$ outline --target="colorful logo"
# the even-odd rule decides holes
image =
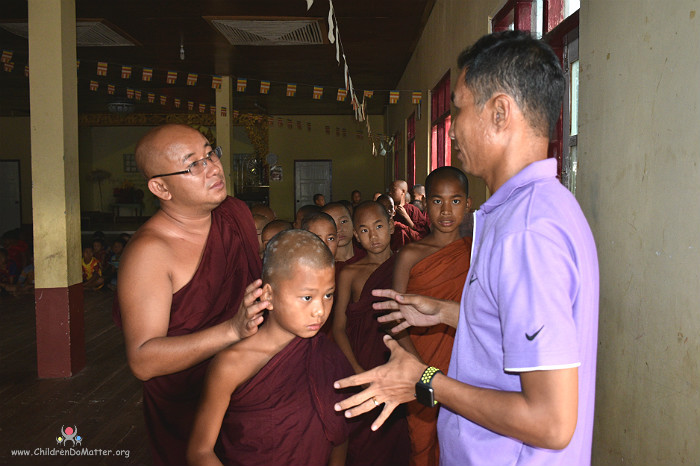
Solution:
[[[60,445],[65,446],[68,441],[72,442],[72,446],[81,445],[82,437],[77,434],[77,426],[69,427],[71,426],[66,427],[62,426],[61,431],[61,435],[57,437],[57,444]]]

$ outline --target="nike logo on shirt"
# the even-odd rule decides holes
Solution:
[[[470,285],[475,281],[477,280],[477,276],[474,274],[473,276],[472,274],[471,280],[470,278],[469,285]]]
[[[526,333],[525,334],[526,338],[530,341],[534,340],[544,327],[544,324],[541,328],[534,333],[535,334],[530,335]]]

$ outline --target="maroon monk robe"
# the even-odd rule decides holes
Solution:
[[[414,224],[414,230],[418,232],[421,239],[425,237],[430,231],[430,224],[428,219],[426,215],[422,212],[418,208],[411,204],[404,204],[404,208]],[[395,215],[394,220],[399,223],[406,224],[401,217]]]
[[[353,242],[353,249],[354,253],[352,257],[346,261],[335,261],[335,282],[337,287],[339,275],[340,277],[340,272],[344,266],[354,263],[366,255],[366,251],[360,246]],[[334,339],[332,329],[332,324],[334,316],[335,303],[328,318],[319,332],[325,334],[332,342]]]
[[[396,256],[392,255],[389,259],[379,266],[368,278],[362,290],[360,298],[357,302],[349,303],[346,310],[346,331],[353,352],[359,364],[367,371],[388,361],[390,353],[383,341],[384,333],[376,319],[380,313],[372,308],[372,303],[383,299],[371,295],[371,290],[391,288],[394,265]],[[357,418],[350,437],[346,466],[361,466],[409,465],[410,444],[405,409],[400,405],[380,429],[374,433],[370,428],[382,408],[377,408]]]
[[[212,212],[212,223],[201,261],[191,281],[173,295],[167,336],[190,334],[213,326],[233,317],[238,310],[247,285],[260,277],[261,270],[256,229],[250,211],[242,201],[229,197]],[[172,374],[155,377],[143,383],[143,401],[145,418],[155,465],[186,465],[185,454],[191,428],[198,405],[206,369],[210,360],[208,359],[188,369]],[[121,317],[116,298],[113,313],[115,322],[121,327]]]
[[[296,338],[277,354],[252,378],[237,388],[233,394],[222,424],[217,454],[224,465],[256,466],[287,465],[327,465],[333,447],[346,442],[349,426],[342,413],[334,411],[334,405],[349,395],[333,389],[333,382],[352,374],[352,368],[340,349],[321,333],[310,339]]]
[[[420,240],[421,238],[420,234],[414,230],[400,222],[394,222],[394,231],[391,236],[390,247],[393,253],[397,253],[402,247],[411,242]]]

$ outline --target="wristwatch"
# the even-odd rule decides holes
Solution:
[[[432,386],[432,380],[436,374],[443,372],[435,367],[429,366],[424,372],[415,386],[415,395],[418,402],[428,407],[435,407],[438,403],[434,398],[434,390]]]

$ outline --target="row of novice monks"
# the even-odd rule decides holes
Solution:
[[[455,167],[441,167],[426,178],[426,213],[405,202],[406,182],[397,179],[386,196],[351,207],[335,201],[319,209],[301,209],[294,226],[312,232],[327,244],[335,259],[335,301],[326,325],[315,336],[294,339],[231,394],[223,421],[210,421],[221,425],[215,452],[223,464],[263,464],[436,465],[440,462],[436,427],[438,410],[412,402],[397,410],[377,432],[370,428],[381,407],[352,420],[333,410],[336,402],[350,395],[332,390],[333,381],[386,363],[390,354],[381,338],[391,330],[377,323],[372,290],[387,288],[459,302],[470,262],[471,233],[463,227],[469,215],[468,178]],[[260,278],[260,252],[273,235],[293,226],[275,219],[269,207],[253,207],[254,220],[243,203],[229,197],[212,212],[212,225],[202,258],[192,280],[174,294],[168,336],[186,335],[213,325],[220,309],[228,309],[242,298],[244,285]],[[210,361],[206,360],[186,370],[144,381],[144,408],[155,464],[185,464],[187,442],[196,443],[209,420],[196,417],[198,407],[208,403],[201,387]],[[414,328],[393,337],[427,364],[448,370],[455,329],[441,325],[425,328]],[[115,306],[115,320],[121,324],[118,301]],[[191,454],[189,463],[201,464]],[[340,456],[333,447],[343,445]],[[257,227],[257,244],[251,227]]]

